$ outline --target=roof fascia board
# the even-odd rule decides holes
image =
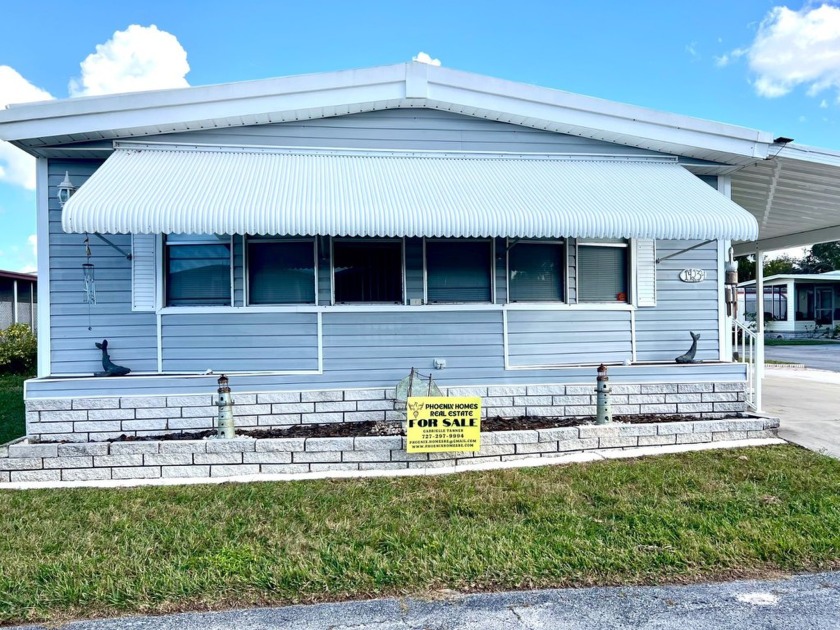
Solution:
[[[753,254],[759,251],[771,251],[840,240],[840,225],[818,229],[750,242],[744,242],[733,245],[735,255],[740,256]]]

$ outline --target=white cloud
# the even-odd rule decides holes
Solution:
[[[828,108],[828,102],[826,99],[822,99],[819,105],[820,108],[824,109]]]
[[[415,62],[422,63],[435,66],[441,66],[441,62],[439,59],[433,58],[428,54],[421,51],[414,57],[411,59]]]
[[[6,142],[0,142],[0,182],[5,182],[23,187],[33,191],[35,187],[35,159],[21,150]],[[37,87],[29,82],[11,67],[4,65],[0,67],[0,110],[8,104],[48,100],[54,98],[47,92]]]
[[[114,93],[184,87],[189,85],[185,77],[190,70],[186,52],[175,36],[152,25],[147,27],[134,24],[123,31],[116,31],[110,40],[96,46],[96,52],[89,55],[81,64],[81,76],[70,81],[69,88],[71,96],[87,96]]]
[[[695,59],[699,57],[697,50],[697,42],[692,42],[685,46],[685,50],[689,55]]]
[[[798,86],[807,86],[808,95],[813,96],[827,89],[840,90],[840,7],[824,4],[815,8],[812,4],[807,4],[798,12],[783,6],[774,7],[760,24],[754,41],[747,51],[748,66],[756,75],[753,85],[758,95],[770,98],[784,96]]]
[[[32,253],[33,257],[37,259],[37,234],[32,234],[27,238],[27,242],[32,249]]]

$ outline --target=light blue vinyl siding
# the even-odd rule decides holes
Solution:
[[[617,311],[571,310],[549,311],[537,310],[531,311],[509,310],[507,316],[509,363],[512,367],[523,366],[571,365],[583,363],[620,363],[632,359],[632,349],[630,311]]]
[[[637,361],[669,361],[686,352],[691,344],[690,331],[701,333],[696,356],[697,360],[717,360],[719,356],[719,337],[718,294],[717,243],[713,242],[696,249],[681,253],[656,265],[657,300],[656,307],[638,309],[636,315]],[[657,257],[662,258],[700,243],[700,241],[657,241],[656,246]],[[684,283],[678,279],[679,272],[686,268],[697,268],[706,271],[706,279],[700,283]]]
[[[102,162],[86,160],[50,160],[48,172],[49,186],[49,242],[38,245],[50,248],[50,308],[51,374],[93,373],[102,370],[101,353],[93,344],[107,337],[112,362],[131,368],[133,372],[157,372],[156,327],[154,313],[131,311],[131,263],[127,258],[94,236],[90,235],[91,261],[94,265],[97,304],[89,307],[83,302],[84,286],[81,266],[85,261],[84,234],[65,234],[61,227],[61,210],[56,198],[56,188],[67,170],[72,182],[79,187]],[[127,253],[132,252],[130,235],[107,235],[110,241]]]
[[[218,373],[236,371],[309,371],[318,369],[317,352],[317,315],[312,313],[235,312],[231,313],[206,313],[162,314],[162,330],[163,368],[165,372],[199,373],[210,369]]]

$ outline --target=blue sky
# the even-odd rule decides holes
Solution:
[[[148,87],[208,84],[404,62],[423,50],[445,66],[764,130],[805,143],[840,150],[839,102],[840,78],[840,8],[831,3],[748,0],[571,2],[558,0],[505,2],[464,0],[405,2],[363,0],[306,2],[230,0],[120,2],[84,0],[75,2],[3,0],[0,29],[0,104],[45,97],[67,98],[72,93],[85,94]],[[0,269],[34,269],[35,193],[19,170],[29,168],[26,162],[9,163],[9,146],[0,150]]]

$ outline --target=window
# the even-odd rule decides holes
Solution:
[[[229,236],[213,235],[169,235],[166,239],[165,255],[166,281],[166,306],[204,306],[219,305],[226,306],[231,304],[231,244]]]
[[[248,238],[247,247],[248,302],[251,305],[288,304],[314,304],[316,300],[315,244],[313,240],[291,240],[260,238]]]
[[[402,291],[402,241],[366,241],[334,240],[333,245],[334,290],[335,303],[369,303],[373,302],[392,303],[399,303],[403,302]]]
[[[625,242],[618,243],[588,244],[579,245],[577,255],[577,293],[579,302],[628,302],[628,282],[629,272],[628,255],[629,249]]]
[[[509,300],[513,302],[528,301],[562,301],[564,297],[564,268],[565,245],[561,243],[520,242],[510,245],[508,252],[509,280]]]
[[[446,241],[428,240],[425,244],[427,301],[431,303],[476,302],[491,302],[491,266],[492,260],[491,245],[490,241]]]
[[[815,319],[814,312],[814,285],[796,283],[796,302],[795,321],[812,321]]]
[[[783,285],[781,286],[764,286],[764,303],[765,321],[787,321],[787,287]],[[745,287],[745,312],[754,316],[757,310],[756,301],[756,286]]]

